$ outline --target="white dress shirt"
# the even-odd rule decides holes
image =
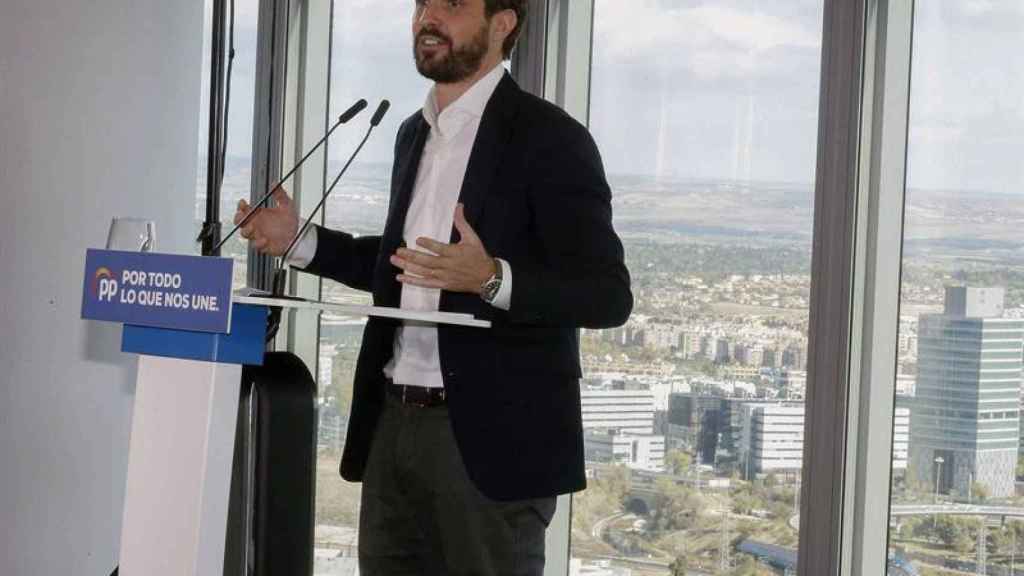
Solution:
[[[423,236],[447,243],[452,233],[455,209],[484,110],[505,72],[503,65],[498,65],[442,111],[438,112],[434,88],[429,92],[422,112],[430,130],[421,159],[404,225],[403,238],[407,247],[420,250],[415,241]],[[440,367],[436,324],[405,322],[396,332],[393,357],[384,369],[385,374],[398,384],[432,387],[443,387],[443,380]],[[404,284],[401,293],[401,308],[420,311],[436,311],[439,305],[441,291]],[[311,262],[316,251],[316,232],[306,234],[294,249],[288,263],[303,268]],[[510,309],[511,299],[512,272],[507,262],[498,259],[502,272],[502,285],[492,305],[505,310]]]

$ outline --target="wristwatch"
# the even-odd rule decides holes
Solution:
[[[500,290],[502,282],[502,267],[500,262],[494,258],[496,272],[486,281],[481,285],[481,297],[487,304],[493,304]]]

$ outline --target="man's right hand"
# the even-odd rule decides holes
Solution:
[[[249,240],[254,249],[275,256],[281,256],[297,232],[299,220],[291,199],[283,188],[278,187],[274,192],[273,197],[277,206],[261,208],[240,230],[241,236]],[[238,224],[251,210],[249,204],[244,200],[239,200],[233,223]]]

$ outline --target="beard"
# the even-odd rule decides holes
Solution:
[[[421,30],[414,40],[414,57],[417,69],[422,76],[439,83],[457,83],[470,77],[479,70],[481,64],[487,53],[489,47],[490,23],[486,22],[466,45],[455,48],[451,38],[432,28]],[[427,56],[422,55],[419,49],[419,38],[425,35],[431,35],[443,40],[447,46],[447,51],[443,57],[437,55]]]

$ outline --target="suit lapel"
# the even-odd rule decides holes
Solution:
[[[423,117],[419,116],[411,136],[411,141],[404,144],[401,157],[395,160],[400,162],[396,175],[395,190],[389,210],[385,233],[385,240],[396,245],[401,242],[404,227],[404,223],[414,187],[417,172],[430,129],[428,124]]]
[[[493,191],[492,182],[501,165],[505,148],[511,136],[515,118],[518,113],[518,97],[519,89],[509,74],[505,73],[485,108],[471,153],[458,202],[464,204],[467,221],[476,229],[482,217],[486,196]],[[457,234],[453,228],[451,242],[457,241]]]
[[[417,172],[430,129],[425,119],[420,115],[415,118],[415,125],[401,144],[399,156],[394,160],[399,163],[392,186],[393,190],[378,260],[378,269],[386,271],[382,280],[383,288],[380,303],[387,306],[398,306],[400,301],[400,284],[394,279],[393,268],[387,260],[401,245],[403,238],[404,225],[414,186]]]

